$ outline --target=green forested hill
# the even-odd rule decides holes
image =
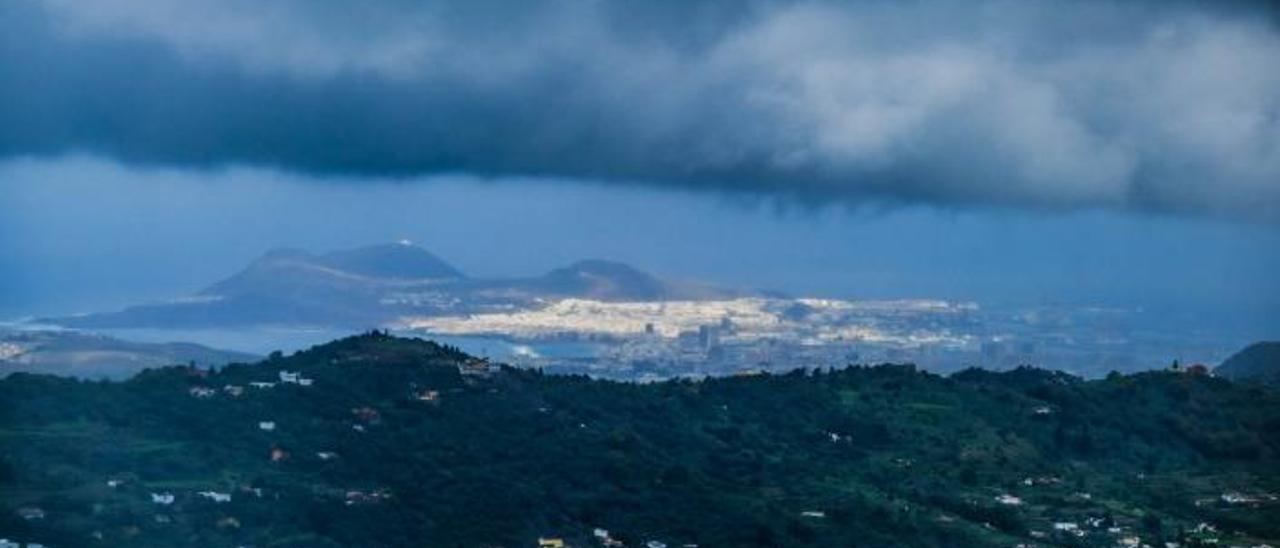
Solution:
[[[0,382],[0,537],[55,546],[535,546],[539,537],[561,538],[572,546],[600,546],[595,527],[628,546],[697,544],[701,546],[1114,545],[1132,542],[1273,542],[1280,538],[1280,447],[1280,399],[1273,393],[1209,377],[1160,372],[1088,381],[1030,368],[1004,373],[966,371],[947,378],[894,366],[635,385],[501,368],[490,371],[449,347],[374,333],[210,374],[178,367],[146,372],[124,383],[86,382],[20,373]],[[307,385],[280,382],[281,372],[296,373]]]

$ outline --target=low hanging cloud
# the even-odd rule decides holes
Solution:
[[[128,161],[182,166],[257,165],[324,175],[410,176],[460,172],[488,176],[545,176],[758,193],[819,202],[884,202],[1064,209],[1094,208],[1280,221],[1280,33],[1275,12],[1264,4],[1217,2],[926,0],[911,2],[472,2],[340,1],[16,0],[0,7],[0,157],[89,152]]]

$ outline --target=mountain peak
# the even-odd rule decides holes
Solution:
[[[624,263],[598,259],[577,261],[568,266],[554,270],[545,275],[542,280],[547,288],[556,293],[578,295],[606,300],[631,300],[644,301],[661,299],[670,291],[666,283],[651,275]]]
[[[392,243],[374,245],[327,253],[319,258],[324,265],[353,274],[384,278],[415,279],[458,279],[466,277],[463,273],[435,255],[407,240]]]
[[[379,278],[406,279],[463,279],[465,275],[448,263],[406,239],[394,243],[378,244],[331,252],[321,255],[315,255],[307,251],[295,248],[276,248],[265,253],[253,263],[258,266],[268,266],[283,262],[299,262],[341,271],[350,274]]]
[[[265,253],[245,269],[204,289],[193,299],[131,307],[119,312],[48,320],[58,325],[75,326],[322,325],[357,326],[382,325],[409,316],[455,315],[483,309],[530,307],[543,300],[578,298],[620,302],[646,302],[670,300],[699,300],[735,297],[742,293],[697,283],[666,281],[624,263],[598,259],[579,261],[537,277],[502,280],[472,279],[421,247],[405,240],[320,254],[282,247]]]
[[[574,262],[567,266],[552,272],[571,272],[581,274],[618,275],[634,275],[650,277],[650,275],[628,264],[615,261],[600,259],[587,259]]]

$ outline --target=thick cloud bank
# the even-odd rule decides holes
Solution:
[[[749,191],[820,201],[876,201],[1056,208],[1106,208],[1280,221],[1280,37],[1274,11],[1245,3],[1108,1],[722,2],[477,2],[337,1],[19,0],[0,7],[0,157],[85,151],[133,161],[186,165],[254,164],[322,174],[412,175],[443,172],[550,176]]]

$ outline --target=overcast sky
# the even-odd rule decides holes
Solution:
[[[666,275],[837,296],[919,296],[1031,302],[1101,302],[1216,310],[1261,324],[1280,315],[1280,228],[1280,38],[1275,11],[1263,2],[1024,1],[806,2],[487,2],[321,1],[18,0],[0,3],[0,316],[85,310],[194,291],[272,247],[288,245],[318,250],[410,237],[475,275],[532,274],[584,256],[622,259]]]

